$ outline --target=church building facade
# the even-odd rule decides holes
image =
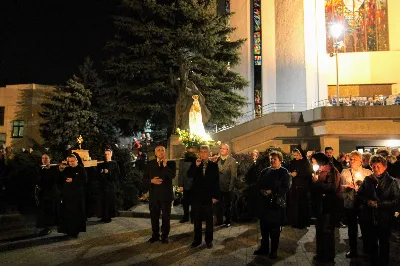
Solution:
[[[280,111],[289,106],[294,110],[299,111],[311,109],[323,101],[335,97],[338,91],[339,97],[358,96],[390,95],[400,93],[400,15],[400,1],[394,0],[218,0],[218,12],[229,11],[235,13],[232,17],[230,23],[237,30],[229,37],[234,40],[244,38],[248,39],[241,49],[241,63],[234,68],[250,81],[248,88],[241,93],[249,99],[249,104],[243,112],[248,113],[254,112],[255,116],[261,116],[266,107],[273,105]],[[336,39],[330,31],[335,24],[339,24],[344,28]]]

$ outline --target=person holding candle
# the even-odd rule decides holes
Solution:
[[[358,215],[358,211],[355,204],[356,200],[356,194],[359,188],[365,177],[371,175],[372,171],[362,167],[362,154],[357,151],[352,151],[350,154],[350,168],[342,170],[341,176],[342,194],[344,201],[344,205],[345,213],[347,220],[350,251],[346,253],[346,257],[349,258],[358,257],[357,248],[358,222],[357,223]],[[363,229],[362,225],[360,229]]]
[[[317,248],[316,252],[317,254],[313,259],[320,262],[333,262],[335,255],[335,236],[334,232],[335,226],[335,220],[339,197],[340,193],[340,175],[338,171],[329,160],[329,158],[324,153],[315,153],[311,157],[314,172],[313,177],[314,212],[316,216],[316,244]]]
[[[366,177],[360,187],[357,194],[357,198],[360,208],[360,220],[364,226],[363,239],[366,246],[364,247],[370,256],[371,261],[371,265],[389,265],[390,255],[390,239],[395,211],[400,207],[400,189],[397,181],[387,173],[387,161],[382,155],[375,155],[371,157],[370,163],[373,173],[372,175]]]

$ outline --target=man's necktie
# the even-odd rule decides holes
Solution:
[[[208,162],[206,161],[204,162],[203,163],[203,176],[205,176],[206,169],[207,165]]]

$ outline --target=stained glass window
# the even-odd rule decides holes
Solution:
[[[255,108],[254,112],[256,117],[262,117],[262,40],[261,5],[261,0],[253,0],[253,43],[254,65],[254,108]]]
[[[260,55],[261,53],[261,33],[259,32],[254,32],[254,54],[256,55]]]
[[[334,52],[333,44],[338,41],[343,41],[343,45],[338,52],[356,52],[379,51],[385,51],[389,50],[388,12],[387,11],[387,0],[325,0],[326,30],[327,34],[326,38],[327,42],[327,52]],[[337,23],[343,24],[344,30],[343,34],[336,40],[331,35],[330,28]]]

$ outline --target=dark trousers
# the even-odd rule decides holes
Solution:
[[[193,214],[193,208],[192,204],[193,200],[193,191],[191,190],[184,190],[183,193],[183,202],[182,202],[184,214],[183,217],[183,219],[189,219],[189,215],[192,221],[194,219]],[[192,210],[189,212],[189,207],[192,206]]]
[[[311,225],[310,224],[309,201],[308,189],[304,186],[294,186],[289,192],[289,199],[287,211],[288,211],[288,215],[291,225],[296,228],[304,228]]]
[[[160,215],[162,212],[162,224],[161,228],[162,238],[168,238],[168,237],[170,230],[170,224],[171,208],[172,202],[170,201],[156,200],[152,200],[149,204],[151,221],[152,229],[152,236],[156,238],[158,238],[160,234],[160,230],[159,221]]]
[[[194,222],[194,242],[201,243],[202,235],[202,221],[204,220],[206,221],[206,225],[205,238],[206,243],[209,243],[213,241],[213,214],[212,201],[211,199],[203,200],[198,200],[196,199],[193,203],[192,208],[193,206]]]
[[[391,230],[390,226],[375,225],[370,222],[364,222],[363,225],[364,229],[363,234],[363,239],[365,239],[364,243],[367,245],[366,250],[370,256],[373,265],[388,265],[390,256],[390,241],[389,241],[391,234]]]
[[[271,238],[271,253],[277,253],[279,243],[280,235],[280,225],[278,224],[269,222],[265,219],[260,219],[260,228],[262,237],[260,250],[261,249],[269,252],[269,241]]]
[[[357,246],[358,226],[358,211],[355,209],[350,209],[346,208],[345,211],[347,222],[348,230],[349,244],[350,248],[350,252],[355,253],[357,253]]]
[[[335,256],[335,223],[334,225],[335,218],[335,214],[321,214],[317,216],[316,223],[316,245],[317,249],[316,252],[318,258],[328,261],[333,261]]]
[[[217,204],[216,215],[218,225],[223,223],[223,216],[225,216],[225,222],[227,223],[231,223],[231,192],[222,192],[221,190],[220,194],[220,198]]]

